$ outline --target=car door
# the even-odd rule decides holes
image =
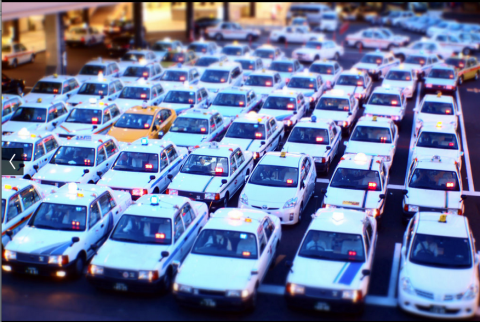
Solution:
[[[22,203],[20,197],[20,195],[21,194],[17,193],[8,199],[8,203],[6,211],[6,225],[8,228],[8,230],[12,230],[14,235],[15,234],[21,229],[16,229],[15,225],[21,220],[23,212],[24,212]]]
[[[105,151],[104,144],[103,144],[97,148],[96,165],[95,169],[93,170],[95,171],[92,175],[92,177],[95,183],[108,171],[109,167],[107,160],[107,155]]]
[[[180,213],[183,219],[184,224],[185,228],[185,239],[183,248],[185,252],[185,256],[189,253],[192,247],[196,237],[197,236],[201,228],[198,223],[198,220],[196,220],[196,215],[191,205],[188,202],[180,208]]]
[[[113,164],[116,158],[119,151],[119,147],[117,145],[114,140],[111,139],[107,141],[104,144],[105,151],[107,155],[106,169],[109,170]]]
[[[105,234],[105,225],[102,220],[102,215],[98,203],[98,199],[94,199],[96,200],[89,205],[88,222],[88,230],[86,236],[87,243],[86,248],[87,246],[87,252],[89,256],[93,256],[93,252],[92,245],[98,245],[100,241],[101,241]]]
[[[114,227],[114,223],[118,222],[120,216],[115,200],[111,195],[109,191],[105,191],[98,199],[98,203],[100,207],[100,211],[102,216],[102,224],[99,229],[103,229],[103,236],[108,235]]]
[[[28,219],[32,216],[33,212],[37,209],[40,203],[41,199],[39,192],[35,189],[33,185],[29,185],[21,191],[20,191],[19,195],[21,200],[23,212],[17,216],[12,220],[8,224],[10,230],[15,234],[23,228],[28,221]]]
[[[37,165],[39,169],[43,167],[48,161],[48,158],[45,151],[43,140],[39,140],[35,145],[34,156],[34,161],[33,166]]]
[[[188,253],[190,249],[187,249],[186,242],[188,241],[184,238],[186,237],[184,224],[183,219],[180,212],[176,214],[174,221],[174,247],[178,250],[175,255],[173,259],[174,261],[178,261],[182,262]],[[192,239],[195,237],[191,237]]]
[[[261,227],[256,231],[259,231],[258,235],[259,243],[259,249],[258,272],[258,276],[260,283],[265,278],[267,271],[268,273],[268,268],[273,259],[276,243],[274,246],[273,242],[275,238],[272,230],[272,234],[267,234],[264,230],[264,224],[268,226],[268,221],[267,223],[265,218],[261,223]]]

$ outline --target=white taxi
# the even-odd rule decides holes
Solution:
[[[97,288],[122,292],[147,292],[158,293],[159,291],[170,292],[172,286],[175,270],[173,263],[182,262],[192,248],[195,238],[206,224],[209,216],[208,208],[204,203],[191,201],[187,198],[168,196],[147,195],[142,197],[125,211],[108,239],[93,258],[87,272],[87,280]]]
[[[254,29],[244,29],[238,23],[228,22],[223,22],[218,25],[214,27],[207,28],[206,33],[209,38],[213,38],[218,41],[225,39],[244,39],[248,41],[252,41],[255,39],[259,38],[261,33],[260,30]]]
[[[241,115],[237,118],[234,121],[225,135],[221,142],[223,144],[233,144],[241,146],[243,150],[253,152],[255,161],[258,161],[265,153],[276,150],[282,141],[284,136],[284,126],[282,122],[277,122],[275,118],[267,115],[258,114],[254,112],[245,115]]]
[[[179,115],[184,112],[190,109],[199,108],[207,108],[209,104],[213,101],[212,95],[205,87],[189,86],[180,86],[169,89],[163,101],[159,106],[169,108],[175,110],[176,114]]]
[[[313,112],[313,115],[319,119],[330,119],[334,120],[336,124],[342,128],[342,133],[347,136],[349,136],[354,126],[356,116],[360,111],[359,101],[351,94],[347,94],[342,90],[338,90],[334,89],[325,93],[320,99]]]
[[[155,62],[159,62],[159,58],[156,55],[152,50],[130,50],[120,58],[118,64],[122,73],[128,66],[135,65],[142,65]]]
[[[229,60],[227,56],[224,54],[215,54],[211,55],[204,55],[198,58],[194,64],[195,69],[197,70],[200,76],[204,73],[205,69],[217,63],[225,63]]]
[[[272,30],[269,37],[270,41],[274,42],[287,43],[304,43],[308,41],[314,41],[320,37],[324,37],[324,34],[315,32],[311,32],[309,26],[288,26],[278,30]]]
[[[400,61],[394,57],[392,53],[386,52],[377,51],[373,53],[368,53],[363,56],[359,63],[356,64],[352,67],[358,70],[364,71],[370,75],[374,80],[378,80],[380,77],[384,77],[390,70],[392,68],[399,67]]]
[[[50,162],[40,169],[37,172],[32,178],[36,182],[60,187],[70,182],[83,183],[87,183],[91,184],[95,183],[110,169],[118,155],[119,149],[119,145],[116,139],[112,137],[103,135],[94,135],[92,136],[77,136],[70,140],[64,140],[56,151]]]
[[[115,102],[122,112],[136,106],[159,106],[162,102],[165,96],[166,91],[160,82],[146,82],[142,77],[139,81],[135,82],[126,82],[120,94]]]
[[[116,77],[120,76],[120,68],[116,61],[108,60],[104,60],[100,57],[99,59],[90,61],[85,64],[77,75],[75,76],[77,80],[82,83],[89,80],[94,80],[101,76],[102,80],[104,77],[109,78]]]
[[[256,111],[260,109],[262,102],[261,98],[251,89],[241,87],[243,88],[236,88],[226,89],[219,92],[216,96],[214,100],[210,103],[209,108],[210,109],[218,111],[222,116],[226,117],[235,118],[242,114],[246,114],[252,111]]]
[[[426,156],[413,159],[406,177],[403,204],[403,216],[404,220],[409,220],[418,212],[429,211],[463,215],[465,211],[462,178],[460,170],[460,165],[453,159],[447,157],[433,156]]]
[[[192,42],[187,46],[186,50],[195,52],[198,57],[202,57],[204,55],[209,55],[218,54],[221,52],[222,48],[218,46],[215,42],[209,41],[204,41],[202,38],[201,40]]]
[[[245,44],[240,44],[236,41],[231,44],[223,47],[221,53],[227,56],[228,60],[230,61],[234,61],[239,58],[243,57],[252,53],[253,52],[251,48],[247,45]],[[244,69],[246,69],[245,66]]]
[[[277,47],[268,44],[264,45],[258,46],[252,54],[252,58],[253,57],[261,58],[264,68],[269,68],[271,63],[276,60],[281,60],[286,58],[285,54]]]
[[[28,50],[23,44],[19,43],[2,43],[2,68],[16,68],[20,64],[29,63],[33,63],[35,59],[35,52],[32,50]]]
[[[96,184],[102,186],[107,186],[115,190],[119,190],[128,192],[132,195],[132,199],[136,200],[145,195],[153,193],[156,194],[164,192],[170,182],[167,176],[170,175],[176,176],[189,153],[186,149],[177,147],[171,142],[163,140],[150,140],[144,138],[135,141],[122,150],[114,161],[111,169],[107,171]]]
[[[371,95],[369,100],[364,105],[364,115],[369,116],[375,116],[392,119],[396,124],[400,124],[405,114],[407,106],[407,101],[403,93],[397,89],[380,87],[376,87],[373,91]]]
[[[70,183],[69,185],[59,189],[57,193],[47,196],[38,207],[27,224],[5,247],[4,258],[2,265],[3,272],[9,272],[33,275],[49,276],[58,278],[79,277],[84,274],[85,265],[108,236],[122,214],[132,202],[129,193],[115,192],[108,188]]]
[[[435,93],[439,91],[449,93],[454,95],[457,89],[457,86],[463,84],[463,78],[458,78],[458,73],[454,66],[442,64],[440,65],[434,66],[426,76],[424,80],[424,85],[423,87],[424,93]]]
[[[368,155],[382,157],[388,172],[390,170],[396,150],[396,146],[399,138],[399,131],[393,120],[387,118],[374,116],[372,117],[364,116],[359,119],[356,125],[349,140],[344,142],[346,147],[345,154],[350,154],[363,153]]]
[[[262,71],[254,72],[247,76],[243,85],[251,89],[264,100],[264,99],[275,91],[284,88],[285,84],[285,80],[282,78],[278,72],[270,71],[266,71],[264,68]]]
[[[342,208],[365,211],[370,216],[377,218],[381,217],[385,208],[387,189],[389,178],[388,170],[384,162],[382,157],[369,156],[362,153],[356,154],[346,154],[342,157],[328,186],[327,190],[322,190],[325,195],[322,204],[322,208]]]
[[[316,170],[315,163],[312,157],[304,154],[281,152],[269,152],[261,158],[251,176],[249,176],[239,198],[238,207],[242,209],[260,209],[271,215],[278,217],[282,225],[294,225],[301,222],[303,213],[310,199],[314,195],[317,175]]]
[[[37,82],[33,87],[29,94],[25,95],[24,98],[25,102],[28,103],[38,102],[39,99],[45,103],[55,101],[61,101],[66,102],[69,98],[77,93],[80,87],[79,82],[76,78],[71,76],[61,75],[53,74],[55,75],[44,77]]]
[[[207,223],[195,242],[191,252],[179,268],[173,287],[173,292],[178,302],[182,305],[210,309],[253,309],[256,305],[259,286],[264,279],[270,267],[275,261],[282,234],[279,219],[257,210],[227,208],[218,210]]]
[[[385,28],[370,28],[362,30],[355,33],[350,34],[346,37],[346,41],[347,45],[356,47],[357,48],[376,48],[385,49],[389,51],[393,48],[407,45],[410,40],[408,36],[402,36],[393,34],[389,29]]]
[[[47,103],[43,103],[40,98],[37,103],[26,103],[18,107],[13,114],[9,121],[2,125],[2,135],[12,134],[24,128],[28,130],[42,130],[51,131],[54,129],[65,120],[68,114],[68,110],[64,102]]]
[[[156,42],[152,45],[151,49],[157,56],[160,59],[170,51],[182,51],[184,48],[183,43],[178,40],[173,40],[167,37],[168,38],[164,38],[164,40],[160,40]]]
[[[450,158],[454,160],[459,164],[459,168],[462,169],[462,157],[464,154],[462,151],[461,141],[454,126],[446,124],[446,125],[441,124],[433,125],[428,124],[420,128],[415,144],[412,150],[412,158],[419,158],[437,155],[441,157]]]
[[[14,235],[18,233],[26,224],[40,204],[40,201],[50,194],[56,192],[52,187],[40,185],[29,180],[17,179],[7,179],[3,176],[2,181],[2,249],[10,242]]]
[[[268,69],[270,71],[274,71],[278,72],[287,85],[288,84],[293,75],[294,75],[305,70],[304,66],[300,64],[298,60],[290,59],[281,59],[283,60],[279,60],[273,61]]]
[[[391,49],[395,56],[399,58],[403,62],[406,56],[420,54],[424,53],[433,54],[437,54],[440,59],[445,59],[453,55],[454,51],[448,48],[441,46],[438,42],[432,41],[427,39],[427,40],[421,39],[423,40],[416,41],[405,47],[398,47]]]
[[[161,78],[165,70],[161,66],[158,62],[152,62],[152,63],[133,65],[128,66],[119,77],[124,81],[132,81],[130,82],[138,81],[141,77],[146,81],[159,81]]]
[[[341,90],[349,95],[353,95],[357,99],[363,104],[364,102],[368,101],[370,95],[373,89],[373,83],[372,78],[367,74],[369,73],[359,70],[353,69],[351,70],[343,71],[335,84],[334,89]]]
[[[91,46],[103,43],[105,38],[105,34],[101,32],[95,27],[89,26],[86,24],[79,26],[73,26],[65,31],[65,42],[68,46],[77,45]]]
[[[469,41],[465,41],[460,39],[455,35],[443,32],[432,35],[430,39],[437,42],[442,46],[452,50],[456,53],[461,53],[465,55],[471,55],[475,51],[479,50],[479,45]]]
[[[300,61],[311,62],[322,59],[332,59],[338,61],[340,57],[344,55],[344,48],[335,43],[335,41],[331,40],[326,40],[321,37],[317,40],[310,41],[306,42],[305,46],[301,48],[294,50],[291,57]]]
[[[241,147],[234,145],[218,144],[217,142],[212,142],[201,146],[192,152],[176,177],[170,176],[172,181],[167,190],[167,194],[187,197],[193,200],[205,202],[211,208],[216,208],[227,207],[229,199],[233,197],[237,191],[241,189],[253,169],[253,152],[244,151]]]
[[[316,61],[310,65],[309,72],[313,74],[319,74],[321,77],[323,82],[326,84],[327,88],[333,87],[336,82],[343,71],[343,69],[338,62],[334,61],[330,61],[325,59],[326,60]]]
[[[410,222],[403,239],[400,273],[398,283],[398,303],[401,309],[414,314],[436,319],[455,319],[472,318],[478,310],[479,292],[479,278],[478,269],[480,258],[475,252],[475,239],[470,229],[468,217],[449,214],[447,215],[437,212],[419,212]]]
[[[24,104],[24,100],[23,100],[22,96],[16,95],[7,95],[9,96],[2,95],[2,124],[3,124],[8,121],[19,106]]]
[[[321,96],[326,91],[328,87],[326,83],[322,80],[322,76],[318,74],[309,73],[306,69],[301,73],[297,73],[293,75],[287,85],[288,90],[295,91],[304,94],[305,98],[309,103],[309,109],[313,110],[315,106],[318,102]]]
[[[309,99],[300,92],[290,91],[285,88],[284,89],[275,91],[267,97],[259,112],[260,113],[275,117],[277,121],[283,122],[285,131],[289,132],[296,123],[308,112],[310,104]]]
[[[97,102],[98,101],[112,101],[118,98],[119,95],[124,86],[124,84],[120,79],[104,78],[99,75],[98,79],[90,80],[86,80],[80,87],[80,88],[76,94],[70,96],[66,102],[66,106],[73,107],[79,104],[86,103],[93,101]]]
[[[163,139],[174,142],[177,146],[187,148],[191,152],[196,146],[206,142],[210,142],[214,141],[228,130],[233,120],[232,118],[224,117],[218,112],[213,110],[195,109],[188,110],[178,116],[170,128],[169,132],[164,135]]]
[[[347,312],[358,313],[362,312],[368,292],[378,235],[376,219],[364,212],[344,209],[320,209],[312,216],[312,220],[293,261],[285,263],[290,269],[286,282],[285,296],[287,303],[290,307],[296,307],[325,312]],[[317,274],[310,274],[313,270]]]
[[[106,103],[102,102],[96,103],[93,100],[92,103],[86,103],[78,105],[70,110],[67,119],[52,132],[59,134],[59,137],[70,139],[73,137],[78,136],[100,134],[107,134],[111,127],[115,124],[122,114],[116,103],[112,102]]]
[[[406,56],[403,62],[403,65],[406,70],[410,69],[416,74],[419,79],[423,79],[425,75],[429,73],[432,67],[437,64],[442,62],[440,58],[439,58],[437,54],[425,53],[419,53],[417,54],[413,54]]]
[[[201,74],[197,68],[188,67],[184,67],[180,64],[178,64],[177,67],[167,68],[159,80],[164,88],[171,88],[176,87],[180,85],[198,85],[200,78]]]
[[[282,152],[299,153],[306,153],[312,157],[316,167],[317,174],[321,173],[325,175],[329,173],[330,166],[334,158],[340,150],[338,150],[342,138],[341,127],[336,125],[334,121],[322,119],[318,120],[316,116],[312,116],[310,119],[306,118],[300,120],[293,129],[282,148]]]
[[[416,123],[416,128],[415,133],[418,133],[420,127],[429,124],[434,124],[439,126],[451,124],[455,129],[458,129],[458,117],[461,113],[458,108],[454,97],[440,94],[432,95],[431,94],[425,95],[418,108],[414,108]]]
[[[6,136],[2,136],[2,160],[9,161],[21,161],[23,165],[22,167],[23,175],[10,176],[2,175],[2,177],[18,178],[22,177],[29,180],[37,171],[48,163],[54,154],[59,144],[59,138],[52,133],[44,131],[30,131],[23,129],[13,134]]]
[[[401,91],[403,95],[407,98],[412,98],[417,87],[417,83],[418,79],[414,71],[405,68],[401,64],[400,67],[391,68],[385,76],[382,83],[382,87],[391,88],[397,89]]]
[[[216,93],[223,89],[230,88],[236,86],[241,86],[243,79],[243,70],[241,64],[234,62],[229,62],[225,63],[221,62],[213,65],[205,69],[204,73],[201,76],[199,81],[198,86],[206,87],[209,92]]]
[[[234,61],[241,64],[243,69],[244,81],[246,80],[246,79],[251,73],[258,72],[264,69],[263,62],[261,58],[255,57],[245,57],[243,58],[239,58],[232,60]]]

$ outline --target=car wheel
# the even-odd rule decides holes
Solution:
[[[356,41],[355,46],[357,49],[363,48],[363,43],[361,42],[357,42]]]
[[[297,224],[299,224],[300,223],[302,219],[302,215],[304,210],[304,206],[303,201],[300,206],[298,218],[298,220]]]
[[[23,94],[23,90],[22,90],[21,86],[17,86],[16,91],[17,95],[21,96]]]
[[[173,273],[171,268],[169,268],[166,273],[165,276],[163,284],[162,292],[165,294],[167,294],[171,291],[173,279]]]
[[[80,278],[83,274],[83,273],[85,266],[85,260],[83,255],[81,254],[79,254],[76,260],[74,268],[74,278]]]
[[[340,56],[339,55],[338,51],[336,54],[335,52],[334,59],[336,61],[338,61]]]
[[[250,42],[253,41],[253,35],[249,34],[246,39],[246,40]]]
[[[215,36],[215,38],[218,42],[219,41],[223,40],[223,35],[219,33],[218,32]]]
[[[223,204],[223,207],[226,208],[228,207],[229,194],[227,193],[225,196]]]
[[[18,60],[14,59],[11,66],[12,68],[16,68],[18,65],[17,61]]]
[[[469,48],[464,48],[462,52],[463,52],[463,54],[468,56],[469,55],[471,54],[471,49]]]
[[[464,81],[464,77],[462,76],[461,76],[458,81],[458,84],[461,85],[462,85]]]

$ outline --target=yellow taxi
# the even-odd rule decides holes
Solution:
[[[445,61],[446,64],[454,66],[457,71],[459,80],[459,84],[461,84],[466,80],[473,79],[478,80],[480,73],[480,64],[476,57],[467,56],[461,55],[457,55],[449,58]]]
[[[177,115],[174,109],[152,106],[148,106],[145,104],[142,106],[136,106],[127,110],[113,126],[107,134],[115,137],[118,141],[131,143],[141,138],[146,137],[153,139],[162,138],[165,133],[167,133],[171,126]]]

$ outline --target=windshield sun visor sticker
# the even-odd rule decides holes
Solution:
[[[357,262],[353,262],[347,265],[349,266],[344,270],[343,274],[338,282],[338,284],[350,285],[360,269],[363,265],[363,263]]]

